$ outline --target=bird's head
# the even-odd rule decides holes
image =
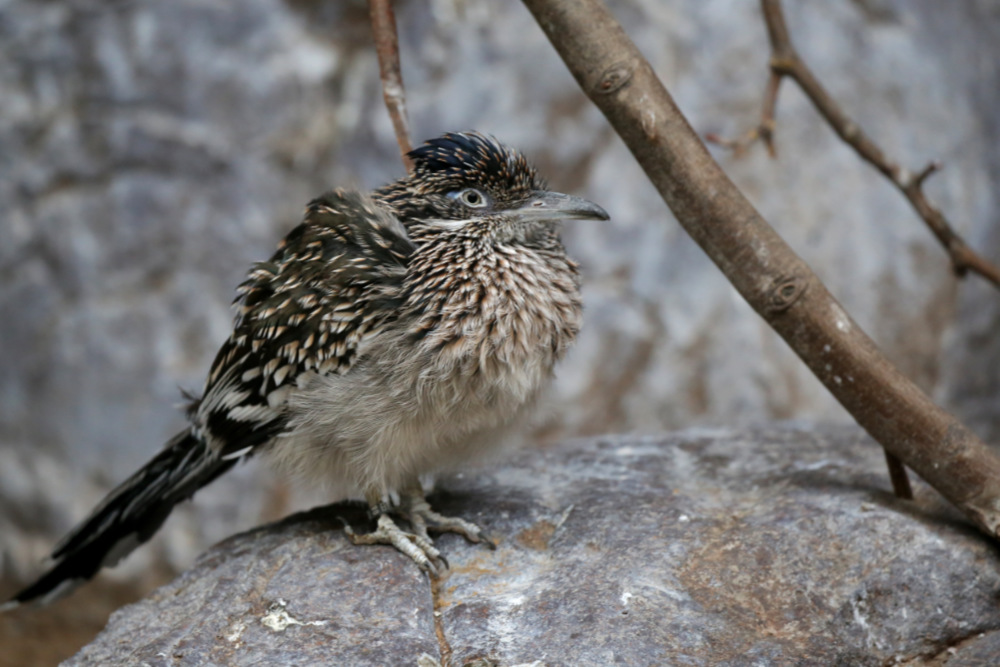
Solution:
[[[408,176],[377,191],[378,197],[392,208],[407,227],[419,227],[422,233],[451,232],[463,235],[485,237],[502,242],[527,242],[551,236],[561,219],[608,219],[608,214],[600,207],[584,199],[547,190],[544,181],[522,155],[491,137],[475,132],[447,133],[426,142],[409,153],[415,167]]]

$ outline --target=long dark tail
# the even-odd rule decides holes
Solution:
[[[46,573],[0,608],[4,610],[35,599],[48,603],[66,594],[78,585],[92,578],[102,567],[114,565],[154,534],[164,522],[176,504],[186,499],[235,465],[236,460],[222,460],[204,443],[186,432],[174,437],[161,452],[141,469],[112,491],[90,515],[57,545],[52,555],[54,563]]]

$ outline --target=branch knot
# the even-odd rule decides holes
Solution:
[[[768,314],[778,313],[786,310],[797,301],[806,290],[807,281],[799,275],[777,277],[766,295],[765,309]]]
[[[621,61],[612,65],[601,74],[599,81],[594,90],[597,94],[609,94],[618,90],[627,84],[632,77],[634,68],[628,61]]]

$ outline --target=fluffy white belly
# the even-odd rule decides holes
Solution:
[[[490,354],[461,345],[447,352],[435,351],[433,364],[413,356],[413,347],[388,338],[377,343],[348,374],[313,378],[305,387],[289,396],[289,434],[276,439],[271,456],[279,466],[297,474],[356,491],[386,493],[413,482],[419,475],[451,469],[492,449],[500,441],[505,428],[518,419],[550,377],[555,358],[552,346],[535,346],[515,356]],[[410,349],[407,354],[395,351]]]

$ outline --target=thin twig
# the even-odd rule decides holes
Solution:
[[[705,135],[706,141],[719,145],[732,151],[735,157],[740,157],[758,140],[765,144],[771,158],[777,158],[777,151],[774,143],[775,111],[780,86],[783,76],[772,70],[768,79],[763,102],[760,123],[746,132],[740,139],[726,139],[715,133],[709,133]]]
[[[891,364],[810,269],[759,214],[713,160],[649,64],[600,0],[523,0],[588,97],[603,112],[682,225],[757,312],[783,338],[842,405],[891,454],[901,460],[969,516],[985,532],[996,539],[1000,533],[1000,458],[953,416],[935,404],[922,390]]]
[[[906,469],[902,461],[885,449],[885,456],[890,477],[895,497],[906,500],[912,500],[914,497],[912,489]]]
[[[947,219],[925,195],[922,185],[929,176],[942,168],[940,163],[932,162],[915,175],[887,157],[883,152],[842,109],[818,80],[793,47],[780,0],[760,0],[772,51],[770,62],[771,81],[765,94],[765,108],[760,127],[751,130],[742,141],[727,141],[711,134],[705,138],[732,149],[736,155],[742,153],[758,138],[764,140],[773,156],[774,151],[770,135],[765,136],[762,130],[765,126],[772,130],[774,126],[774,105],[777,95],[774,78],[789,77],[795,81],[835,132],[865,160],[886,176],[902,193],[948,253],[954,273],[960,278],[969,272],[976,273],[1000,289],[1000,269],[970,248],[954,230]]]
[[[413,166],[408,154],[412,148],[405,102],[405,92],[401,73],[396,22],[391,0],[369,0],[370,17],[379,64],[384,100],[392,122],[404,165],[409,172]]]

